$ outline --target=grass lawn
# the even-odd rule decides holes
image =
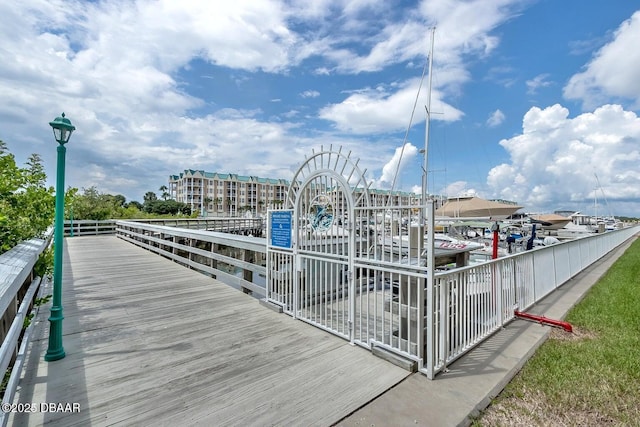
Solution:
[[[609,270],[589,291],[583,300],[569,312],[565,320],[571,323],[575,329],[573,334],[554,328],[549,338],[496,399],[471,425],[476,426],[640,426],[640,238],[612,265]]]

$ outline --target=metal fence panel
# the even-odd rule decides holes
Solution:
[[[553,247],[548,247],[534,250],[533,250],[535,267],[534,274],[534,281],[536,300],[538,300],[549,294],[550,292],[554,291],[557,285],[556,276],[556,265]]]
[[[426,315],[425,329],[426,345],[421,372],[432,378],[439,372],[444,371],[448,365],[478,345],[514,318],[513,309],[526,310],[576,274],[640,231],[640,227],[633,227],[579,239],[556,246],[541,248],[492,261],[478,266],[468,267],[436,274],[432,291],[427,289],[426,307],[432,308]]]
[[[562,243],[552,246],[553,258],[554,256],[556,270],[555,273],[555,280],[557,285],[564,283],[572,277],[573,275],[571,271],[570,258],[570,244]]]

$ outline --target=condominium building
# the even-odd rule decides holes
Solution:
[[[172,199],[186,204],[203,216],[237,216],[250,212],[254,214],[265,214],[268,209],[278,207],[285,202],[290,184],[288,180],[264,178],[234,174],[226,174],[188,169],[177,175],[170,175],[169,180],[169,194]],[[419,205],[419,196],[413,193],[397,191],[390,192],[386,190],[370,190],[370,203],[377,206],[392,205]]]
[[[199,211],[204,216],[235,216],[249,212],[260,214],[266,213],[267,209],[281,205],[285,201],[289,185],[288,181],[280,179],[272,179],[232,174],[225,174],[200,170],[186,170],[178,175],[170,175],[169,180],[169,193],[174,200],[189,205],[193,211]]]

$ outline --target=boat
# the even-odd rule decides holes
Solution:
[[[467,240],[458,239],[443,233],[433,233],[434,245],[434,257],[442,257],[454,255],[479,249],[484,247],[483,243]],[[407,250],[409,249],[409,241],[408,236],[400,236],[392,239],[391,241],[392,246],[398,247],[400,246]],[[425,235],[422,247],[426,247],[427,238]],[[382,240],[384,243],[384,238]]]
[[[403,264],[427,266],[427,246],[428,236],[422,233],[422,242],[418,244],[421,227],[412,227],[408,234],[390,236],[384,234],[378,236],[377,244],[370,249],[378,258],[385,261],[396,262]],[[441,267],[447,265],[454,265],[458,267],[468,265],[471,252],[485,249],[484,243],[468,240],[458,239],[443,233],[433,233],[433,250],[435,261],[435,267]]]
[[[474,218],[478,219],[483,218],[489,220],[495,220],[504,219],[514,214],[523,207],[513,203],[508,203],[503,201],[487,200],[474,196],[450,198],[444,205],[437,209],[435,214],[438,219],[445,219],[441,217],[460,219],[461,218]]]
[[[559,215],[554,213],[555,214],[531,215],[530,218],[530,222],[537,224],[543,229],[548,230],[557,230],[563,228],[568,224],[572,222],[572,218]]]

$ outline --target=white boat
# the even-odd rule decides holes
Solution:
[[[545,214],[541,215],[530,215],[531,222],[537,224],[546,230],[557,230],[563,228],[567,225],[572,222],[572,217],[566,217],[556,214]]]
[[[439,233],[434,233],[434,254],[436,257],[445,256],[482,249],[486,246],[479,242],[457,239],[447,235]]]
[[[453,198],[449,198],[445,204],[436,210],[436,217],[440,218],[444,217],[451,218],[458,220],[462,218],[474,218],[479,219],[481,218],[494,221],[500,219],[505,219],[515,213],[523,207],[516,204],[492,200],[487,200],[476,197],[457,197]]]
[[[391,236],[382,235],[378,237],[377,247],[374,249],[381,258],[387,261],[399,261],[408,263],[413,265],[418,263],[418,258],[420,258],[419,265],[425,265],[427,242],[427,236],[423,236],[421,244],[419,245],[416,237],[411,238],[412,232],[407,235]],[[485,245],[479,242],[458,239],[441,233],[433,233],[433,244],[434,256],[436,260],[436,266],[446,264],[453,263],[460,254],[469,253],[473,251],[484,249]],[[468,257],[463,257],[465,263],[468,262]],[[419,251],[420,257],[417,256]],[[413,236],[416,236],[414,231]]]

